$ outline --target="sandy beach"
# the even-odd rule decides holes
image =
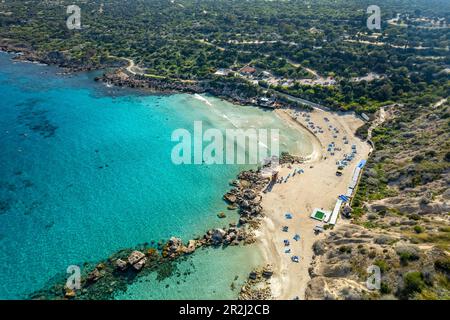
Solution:
[[[265,215],[261,228],[257,232],[257,238],[262,250],[266,262],[272,264],[274,271],[274,276],[271,281],[272,294],[274,299],[290,300],[295,298],[304,299],[308,281],[310,280],[308,269],[311,263],[313,254],[312,246],[315,241],[325,236],[328,231],[315,236],[314,227],[323,223],[309,217],[315,208],[332,211],[339,195],[345,194],[352,179],[353,172],[360,160],[367,159],[370,149],[369,144],[356,137],[353,132],[364,123],[352,113],[332,113],[316,109],[312,112],[306,113],[300,110],[288,109],[281,109],[276,111],[279,116],[285,120],[288,125],[293,126],[310,137],[314,150],[306,163],[290,167],[285,166],[281,168],[280,175],[285,178],[296,169],[303,169],[304,173],[291,176],[286,183],[276,184],[270,193],[264,194],[262,203]],[[352,145],[356,145],[358,155],[345,168],[341,177],[336,176],[337,161],[342,159],[344,154],[351,154]],[[337,148],[333,156],[328,150],[328,145],[334,141]],[[339,217],[336,225],[348,223],[346,219]],[[298,256],[301,260],[297,263],[291,261],[291,256]],[[289,220],[285,218],[285,213],[292,213],[293,219]],[[297,234],[301,235],[299,242],[292,238]],[[285,247],[284,240],[289,240],[290,245]],[[348,144],[344,144],[343,137],[347,137]],[[284,226],[288,227],[288,233],[282,230]],[[290,249],[291,253],[285,253],[286,249]]]

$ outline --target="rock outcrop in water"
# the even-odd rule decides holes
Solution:
[[[226,194],[224,196],[224,200],[231,205],[236,205],[239,209],[240,218],[239,223],[240,225],[244,225],[256,218],[260,216],[262,212],[262,208],[261,204],[262,198],[260,194],[264,187],[269,183],[269,179],[262,176],[260,171],[248,170],[250,171],[245,171],[239,174],[238,179],[234,184],[236,186]]]
[[[239,209],[239,225],[231,224],[226,228],[216,228],[208,231],[202,236],[184,243],[180,238],[173,237],[164,243],[160,243],[157,247],[146,244],[132,249],[121,250],[93,267],[85,266],[86,271],[82,277],[80,290],[74,290],[65,286],[66,279],[63,275],[57,280],[52,282],[49,286],[30,295],[30,299],[111,299],[116,292],[126,290],[128,284],[132,283],[136,277],[153,272],[169,276],[173,271],[173,265],[179,260],[187,257],[200,248],[236,246],[242,243],[249,244],[255,241],[252,229],[258,226],[258,219],[262,216],[261,197],[261,192],[270,180],[263,177],[260,170],[250,170],[241,172],[233,183],[233,187],[224,197],[225,201]],[[270,297],[270,289],[268,285],[263,288],[254,289],[255,282],[245,284],[241,298],[266,299]],[[273,273],[269,266],[257,271],[257,277],[251,281],[258,281],[262,279],[267,282]],[[285,156],[283,161],[299,159]]]
[[[41,63],[51,65],[55,65],[63,69],[68,73],[87,71],[96,70],[104,68],[113,67],[118,68],[123,67],[126,63],[122,60],[104,56],[97,60],[90,59],[97,54],[95,51],[86,52],[86,56],[76,59],[66,56],[63,52],[59,51],[42,52],[34,50],[31,46],[16,42],[15,40],[0,38],[0,50],[11,53],[18,54],[13,58],[18,61],[28,61]]]

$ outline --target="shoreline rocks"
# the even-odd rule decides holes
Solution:
[[[224,199],[230,206],[239,210],[239,225],[242,226],[248,223],[261,215],[263,210],[261,203],[262,199],[261,192],[271,180],[269,178],[265,178],[261,175],[261,171],[248,170],[241,172],[238,176],[238,180],[233,184],[234,186],[231,190],[224,195]]]
[[[71,73],[96,70],[114,67],[119,68],[123,66],[123,62],[102,57],[101,62],[95,63],[89,59],[95,52],[86,53],[86,56],[79,60],[72,59],[64,55],[64,53],[58,51],[40,52],[35,50],[30,46],[25,44],[15,43],[4,39],[0,39],[0,50],[8,53],[15,54],[14,61],[33,62],[49,65],[54,65],[60,68],[64,69],[64,73]]]
[[[273,270],[271,265],[267,265],[265,266],[254,270],[250,272],[248,280],[244,284],[241,289],[238,300],[268,300],[272,299],[272,294],[270,284],[270,280],[273,275]]]
[[[217,216],[218,216],[218,218],[222,219],[226,218],[226,214],[224,212],[220,212]]]

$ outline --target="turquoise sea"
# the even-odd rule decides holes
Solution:
[[[298,132],[283,126],[283,122],[271,112],[252,107],[235,106],[215,98],[186,95],[151,95],[125,89],[109,88],[93,81],[95,73],[82,73],[75,75],[60,75],[57,68],[29,63],[13,62],[8,54],[0,52],[0,262],[3,270],[0,274],[0,299],[20,299],[41,288],[55,275],[64,273],[69,265],[82,265],[86,261],[94,263],[121,249],[132,247],[142,243],[177,236],[186,241],[214,227],[221,227],[237,220],[237,212],[228,212],[221,196],[230,188],[228,182],[247,166],[229,165],[174,165],[171,160],[171,151],[175,143],[171,141],[171,134],[177,127],[192,130],[193,122],[201,120],[205,128],[280,128],[281,148],[307,154],[311,147]],[[130,285],[127,291],[115,294],[118,299],[235,299],[239,289],[232,290],[230,286],[236,280],[237,287],[246,277],[250,269],[262,262],[257,246],[200,250],[177,267],[185,275],[160,281],[152,274]],[[219,211],[225,211],[228,217],[223,220],[216,218]]]

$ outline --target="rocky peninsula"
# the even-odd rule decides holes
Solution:
[[[66,287],[66,275],[59,275],[49,282],[48,286],[30,295],[29,299],[48,300],[62,299],[99,300],[112,299],[117,291],[124,291],[136,278],[156,271],[159,279],[171,276],[174,270],[174,265],[182,259],[186,259],[197,250],[212,247],[224,247],[254,244],[256,240],[255,231],[259,226],[263,216],[261,191],[269,184],[270,180],[262,175],[263,167],[256,170],[242,171],[231,184],[233,188],[222,197],[229,205],[230,210],[238,210],[240,218],[238,222],[229,224],[227,228],[217,228],[209,230],[203,235],[190,240],[185,243],[179,238],[173,237],[166,241],[145,243],[134,248],[124,249],[114,253],[108,258],[93,265],[84,263],[80,289],[76,290]],[[241,299],[254,297],[270,299],[270,290],[267,286],[263,291],[259,289],[253,289],[256,279],[269,279],[273,273],[267,266],[261,273],[262,277],[254,277],[254,271],[250,274],[249,279],[241,293]],[[303,159],[283,152],[279,160],[280,164],[302,163]],[[272,165],[268,163],[266,167]]]

